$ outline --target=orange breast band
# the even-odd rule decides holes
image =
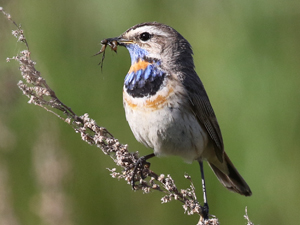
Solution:
[[[136,73],[139,70],[145,70],[150,63],[146,61],[142,60],[138,60],[136,63],[131,66],[129,71],[128,74],[132,73],[132,72]]]
[[[150,109],[151,110],[156,110],[162,108],[168,102],[169,98],[170,95],[174,92],[173,88],[171,88],[165,93],[161,93],[156,95],[156,97],[154,97],[147,99],[146,98],[144,102],[139,102],[134,100],[131,96],[124,94],[124,99],[130,108],[135,109],[142,110],[146,111]]]

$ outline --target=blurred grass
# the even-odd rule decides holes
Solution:
[[[180,32],[193,46],[196,69],[204,84],[219,120],[225,141],[225,147],[230,157],[249,184],[254,196],[246,198],[230,193],[221,186],[206,165],[208,192],[211,213],[217,215],[222,224],[245,224],[243,217],[246,205],[251,220],[256,224],[292,224],[298,216],[300,182],[297,178],[300,170],[299,132],[300,122],[299,92],[300,80],[300,1],[215,1],[153,1],[143,2],[134,0],[122,1],[48,1],[24,0],[20,1],[0,1],[0,5],[23,27],[34,59],[37,63],[37,67],[61,100],[80,115],[86,112],[100,125],[105,127],[123,143],[128,143],[132,151],[140,150],[142,155],[150,152],[136,142],[126,122],[122,104],[122,90],[123,80],[129,68],[130,60],[127,50],[119,48],[117,55],[107,50],[102,73],[98,64],[102,57],[90,57],[100,49],[100,41],[104,38],[117,36],[134,24],[147,21],[158,21],[168,24]],[[6,58],[17,54],[23,47],[10,36],[12,27],[3,16],[0,20],[0,95],[0,141],[0,162],[7,166],[10,195],[7,200],[12,202],[14,216],[20,224],[41,224],[43,218],[35,212],[32,199],[40,193],[35,176],[32,150],[38,141],[38,135],[43,129],[56,134],[51,137],[68,156],[72,169],[64,184],[65,193],[70,199],[71,220],[73,224],[197,224],[198,217],[184,215],[180,203],[160,204],[161,193],[142,194],[133,192],[125,182],[111,179],[106,168],[114,166],[112,162],[96,148],[87,145],[65,124],[58,122],[57,118],[34,106],[28,105],[26,97],[21,95],[15,84],[19,78],[16,62],[5,63]],[[202,199],[199,169],[196,163],[189,165],[176,158],[151,159],[152,169],[175,177],[178,187],[185,188],[188,184],[183,178],[183,173],[187,172],[192,176],[197,188],[198,198]]]

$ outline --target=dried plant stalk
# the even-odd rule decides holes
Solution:
[[[109,169],[113,178],[124,179],[130,186],[134,167],[139,157],[138,152],[132,153],[128,152],[127,145],[121,144],[106,128],[98,126],[95,120],[91,119],[87,113],[81,116],[77,116],[69,107],[60,101],[53,90],[48,85],[46,81],[35,68],[36,63],[31,58],[31,53],[23,31],[11,18],[9,14],[3,11],[1,6],[0,10],[6,17],[10,21],[18,28],[11,33],[20,41],[26,44],[26,49],[18,55],[7,59],[7,61],[15,60],[21,64],[19,68],[24,81],[19,81],[18,86],[29,99],[28,103],[37,105],[56,116],[70,125],[76,132],[80,134],[82,139],[90,145],[94,145],[102,150],[104,154],[109,155],[113,160],[121,169],[117,170],[116,168]],[[158,174],[146,167],[142,167],[137,173],[135,179],[139,181],[135,186],[135,190],[142,190],[144,193],[148,193],[152,190],[163,192],[165,194],[161,199],[162,204],[173,200],[177,200],[183,203],[184,213],[189,215],[198,214],[200,219],[197,225],[205,224],[216,225],[219,223],[217,218],[212,218],[203,222],[202,215],[202,207],[198,201],[195,192],[195,188],[189,175],[184,175],[190,182],[190,187],[179,190],[176,186],[174,181],[170,175]]]

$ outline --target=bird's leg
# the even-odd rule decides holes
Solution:
[[[207,201],[206,187],[205,182],[203,166],[203,161],[201,160],[199,160],[200,169],[201,171],[202,183],[203,195],[203,199],[204,203],[202,211],[203,212],[203,216],[204,220],[208,220],[209,208]]]
[[[148,165],[148,167],[150,167],[150,163],[146,162],[148,161],[145,161],[155,156],[155,154],[153,153],[145,156],[140,157],[135,164],[131,180],[132,189],[134,189],[135,183],[135,175],[137,174],[139,167],[141,170],[141,171],[140,171],[142,179],[144,179],[143,173],[142,173],[142,168],[144,165]]]

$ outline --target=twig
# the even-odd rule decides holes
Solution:
[[[245,213],[244,217],[247,221],[247,225],[253,225],[255,224],[251,222],[248,216],[247,207],[245,209]]]

